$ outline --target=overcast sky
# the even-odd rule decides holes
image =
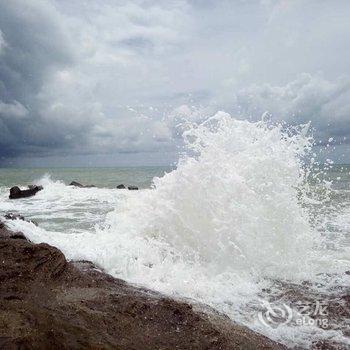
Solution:
[[[182,117],[201,118],[222,109],[240,118],[258,120],[265,111],[269,111],[273,119],[286,121],[292,124],[311,122],[318,140],[324,144],[332,137],[335,150],[331,155],[337,162],[350,162],[350,0],[332,0],[221,0],[0,0],[0,165],[146,165],[169,164],[176,160],[178,139],[176,125]]]

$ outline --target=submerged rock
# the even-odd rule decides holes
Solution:
[[[33,185],[28,185],[28,189],[32,189],[39,188],[41,191],[43,188],[43,186]]]
[[[112,277],[97,269],[93,264],[82,261],[76,263],[68,262],[61,251],[47,244],[33,244],[25,239],[13,239],[10,232],[3,226],[0,230],[0,334],[0,349],[106,349],[135,350],[212,349],[230,350],[237,349],[285,349],[285,347],[242,326],[235,324],[227,318],[215,312],[209,314],[195,309],[188,303],[174,300],[157,293],[130,285],[123,281]]]
[[[25,221],[25,220],[24,216],[21,215],[17,213],[7,213],[6,215],[5,213],[5,218],[9,220],[21,220]]]
[[[137,190],[140,189],[136,186],[128,186],[128,190]]]
[[[279,305],[294,305],[294,307],[299,307],[299,320],[308,320],[308,324],[318,328],[321,335],[325,330],[337,333],[337,337],[333,336],[323,339],[313,341],[309,348],[313,350],[348,350],[347,343],[340,343],[342,337],[347,340],[350,336],[349,322],[350,318],[350,290],[347,284],[340,284],[323,292],[319,283],[314,290],[315,285],[308,281],[304,281],[302,284],[298,284],[290,282],[283,282],[275,280],[274,291],[267,289],[264,291],[271,294],[269,301],[273,304],[276,300]],[[325,280],[330,279],[329,275],[325,276]],[[339,278],[340,276],[333,275],[334,278]]]
[[[69,186],[73,186],[83,188],[93,188],[97,186],[93,185],[84,185],[75,181],[72,181],[69,185]]]
[[[9,198],[12,199],[16,199],[29,197],[33,196],[38,192],[42,190],[43,188],[42,186],[30,185],[27,190],[22,190],[17,186],[11,188]]]
[[[32,223],[37,226],[38,226],[38,224],[37,222],[32,220],[28,220],[23,216],[17,213],[12,213],[10,212],[4,215],[5,219],[10,220],[20,220]]]

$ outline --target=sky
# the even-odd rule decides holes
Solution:
[[[176,161],[180,142],[178,123],[185,118],[200,119],[222,110],[240,119],[258,120],[267,111],[272,119],[294,125],[311,122],[315,138],[320,147],[330,143],[327,156],[339,163],[350,162],[350,0],[157,0],[0,0],[0,166],[87,166],[168,165]]]

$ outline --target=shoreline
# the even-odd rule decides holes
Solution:
[[[286,349],[286,347],[241,325],[236,324],[227,317],[215,311],[205,313],[192,304],[172,299],[161,294],[147,289],[133,286],[122,280],[115,278],[96,268],[93,263],[86,261],[68,261],[60,250],[45,243],[35,244],[26,239],[23,233],[10,231],[0,220],[0,260],[2,264],[0,271],[0,348],[5,349],[21,348],[26,349],[82,349],[86,348],[105,349],[138,349],[142,350],[169,349]]]

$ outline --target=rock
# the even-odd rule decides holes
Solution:
[[[124,189],[127,187],[123,184],[118,185],[116,188],[119,189]]]
[[[4,219],[11,220],[18,220],[16,219],[32,223],[37,226],[38,226],[38,223],[32,220],[29,220],[25,219],[25,217],[17,213],[10,213],[12,212],[8,213],[4,216],[6,218]]]
[[[22,190],[17,186],[11,188],[9,198],[12,199],[16,199],[29,197],[33,196],[38,192],[42,190],[43,188],[44,187],[40,186],[33,185],[26,190]]]
[[[128,186],[128,190],[137,190],[140,189],[136,186]]]
[[[83,188],[93,188],[97,186],[93,185],[84,185],[79,183],[75,181],[72,181],[69,185],[69,186],[73,186]]]
[[[21,215],[17,213],[7,213],[5,216],[6,219],[11,220],[16,220],[16,219],[25,221],[25,220],[24,216]]]
[[[1,247],[1,238],[21,239],[27,240],[23,233],[19,232],[14,232],[7,229],[5,224],[4,223],[0,221],[0,249]],[[1,274],[1,267],[0,269],[0,276]],[[1,331],[0,333],[1,335]]]
[[[332,287],[325,293],[319,292],[312,283],[307,282],[300,284],[278,281],[276,279],[271,301],[277,300],[282,305],[296,305],[309,307],[307,312],[307,316],[314,321],[315,327],[319,327],[319,332],[321,335],[324,329],[336,331],[338,339],[332,338],[314,341],[309,348],[313,350],[344,350],[350,348],[344,343],[342,344],[337,340],[343,336],[345,340],[350,337],[350,330],[349,326],[350,314],[350,291],[349,286],[345,283],[339,283],[336,288]],[[325,281],[332,276],[327,274],[323,276]],[[326,321],[325,326],[322,328],[322,321]],[[340,277],[334,274],[333,278]]]
[[[75,181],[73,181],[68,185],[70,186],[81,187],[85,187],[83,185]]]
[[[34,244],[24,239],[12,239],[7,229],[3,227],[0,232],[0,349],[74,349],[167,350],[180,349],[185,350],[206,349],[210,350],[255,349],[285,349],[285,347],[244,327],[235,324],[227,318],[217,313],[210,314],[197,310],[188,303],[174,300],[149,290],[138,288],[98,270],[93,264],[85,262],[74,263],[68,262],[59,250],[47,244]]]
[[[40,190],[44,189],[43,188],[43,186],[38,185],[40,186],[34,185],[28,185],[28,189],[33,189],[38,188]]]

